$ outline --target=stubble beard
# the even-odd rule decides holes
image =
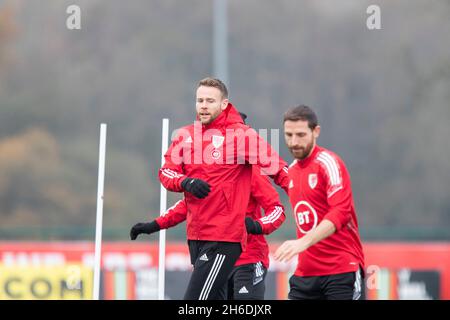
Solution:
[[[300,152],[296,151],[295,151],[291,148],[290,150],[292,155],[298,160],[303,160],[309,156],[314,146],[314,140],[313,140],[303,148],[300,148]]]

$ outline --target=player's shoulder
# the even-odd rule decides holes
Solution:
[[[344,163],[342,159],[337,153],[323,147],[318,147],[318,151],[316,155],[315,160],[320,162],[323,163],[331,163],[338,162],[336,163],[340,165]]]
[[[175,129],[171,139],[171,143],[174,144],[182,143],[183,141],[187,143],[191,143],[193,142],[194,134],[194,125],[188,125]]]
[[[195,123],[190,123],[192,124],[188,124],[179,128],[178,130],[180,130],[193,131],[195,126]]]
[[[322,170],[320,171],[330,177],[339,177],[342,173],[347,171],[346,167],[344,162],[338,154],[332,151],[325,148],[321,147],[317,153],[315,160],[319,165]]]
[[[194,124],[188,124],[190,125],[186,125],[175,130],[175,137],[176,137],[180,139],[184,137],[185,138],[189,137],[187,136],[192,136],[194,131]]]

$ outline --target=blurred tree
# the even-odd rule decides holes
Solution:
[[[68,192],[64,185],[56,185],[52,183],[61,165],[61,161],[59,153],[59,148],[54,138],[46,132],[40,129],[31,129],[20,135],[4,139],[0,143],[0,194],[2,206],[2,225],[15,225],[52,222],[48,215],[60,210],[71,211],[71,198],[66,196]],[[57,195],[66,195],[65,199],[70,201],[61,201]]]

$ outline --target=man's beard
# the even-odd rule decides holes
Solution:
[[[205,121],[204,119],[202,122],[202,120],[199,113],[198,114],[197,113],[198,117],[203,125],[207,125],[211,123],[218,117],[221,112],[222,111],[218,111],[214,113],[209,113],[209,115],[208,120]]]
[[[305,159],[311,152],[314,146],[314,140],[312,140],[308,145],[307,143],[306,147],[297,149],[295,150],[292,148],[290,149],[291,153],[296,159],[301,160]]]

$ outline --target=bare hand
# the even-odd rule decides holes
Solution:
[[[285,241],[276,251],[274,256],[275,260],[282,262],[288,262],[292,257],[305,250],[309,247],[308,246],[306,242],[302,237],[302,239],[292,240]]]

